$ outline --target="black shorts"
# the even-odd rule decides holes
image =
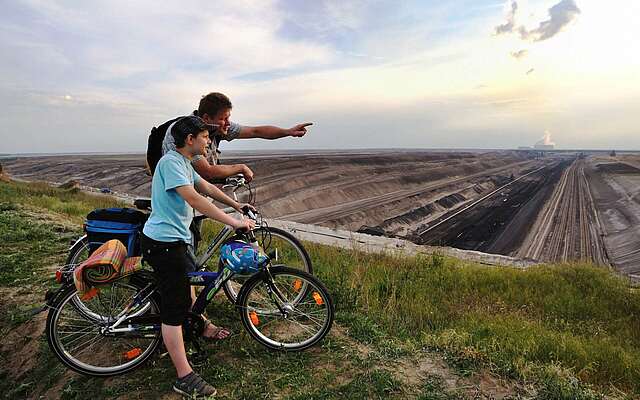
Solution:
[[[195,271],[195,260],[189,246],[185,243],[180,241],[174,242],[164,242],[153,240],[142,233],[141,238],[142,255],[145,261],[151,265],[155,273],[161,298],[160,310],[162,323],[167,325],[178,326],[182,325],[191,305],[191,292],[187,272]]]

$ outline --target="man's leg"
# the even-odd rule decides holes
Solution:
[[[163,324],[161,326],[163,340],[177,373],[178,378],[181,378],[191,373],[192,369],[187,359],[184,344],[181,326],[175,326]]]

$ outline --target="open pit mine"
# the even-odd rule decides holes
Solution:
[[[364,150],[360,151],[323,151],[223,153],[223,163],[246,163],[254,170],[257,205],[266,217],[387,236],[405,238],[419,244],[440,245],[553,262],[581,260],[603,265],[614,265],[621,273],[640,279],[640,155],[631,153],[614,155],[602,152],[516,151],[442,151]],[[150,196],[150,178],[144,171],[144,155],[74,155],[60,156],[6,158],[0,161],[9,175],[15,178],[63,183],[72,180],[83,185],[135,196]]]

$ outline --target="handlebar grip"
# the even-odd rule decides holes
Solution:
[[[256,215],[250,207],[246,205],[242,208],[243,213],[253,220],[255,220],[257,216]]]

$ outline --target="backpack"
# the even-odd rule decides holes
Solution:
[[[152,177],[154,173],[157,165],[162,155],[162,144],[168,129],[172,124],[182,117],[178,117],[162,124],[157,127],[153,127],[148,138],[148,144],[146,156],[146,168]]]
[[[129,256],[140,256],[139,242],[140,234],[145,223],[149,216],[148,214],[136,209],[128,208],[108,208],[94,210],[87,215],[84,227],[89,245],[89,254],[91,255],[96,249],[109,240],[114,239],[120,240],[127,248],[127,252]]]

